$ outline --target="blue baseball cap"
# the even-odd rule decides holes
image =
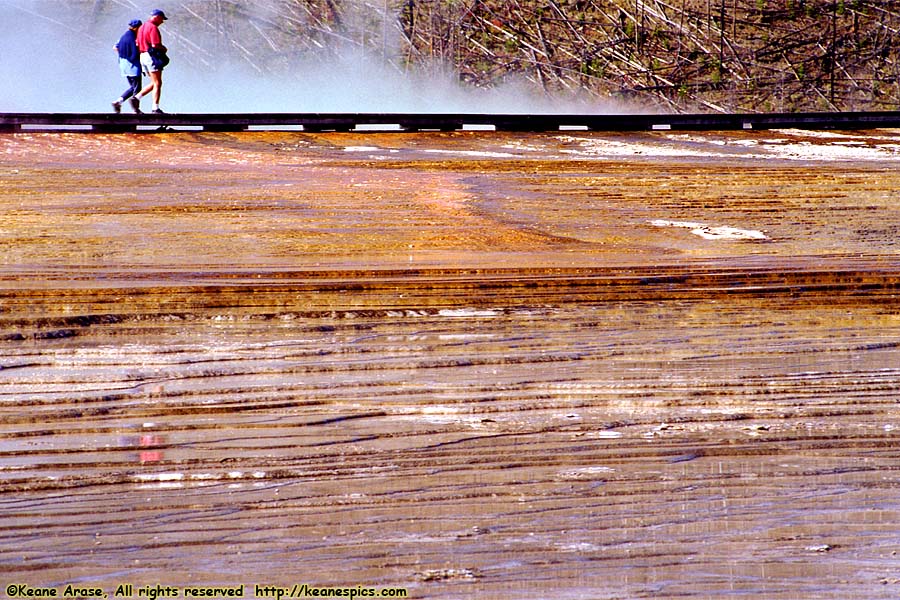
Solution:
[[[141,26],[142,25],[142,21],[138,19],[133,19],[128,24],[129,28],[136,28]]]
[[[154,9],[151,13],[151,16],[158,16],[162,18],[163,20],[167,20],[167,18],[165,14],[162,10],[158,9]]]

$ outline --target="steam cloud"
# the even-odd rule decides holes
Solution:
[[[221,49],[222,37],[199,15],[189,13],[183,1],[163,0],[150,4],[144,0],[0,0],[0,21],[7,25],[0,33],[0,112],[107,112],[111,101],[127,87],[119,72],[113,46],[132,18],[146,19],[153,8],[163,8],[170,18],[161,30],[173,61],[165,73],[162,106],[169,112],[226,113],[245,112],[378,112],[523,113],[620,112],[616,107],[581,104],[571,99],[564,102],[535,92],[534,86],[524,82],[490,90],[473,90],[458,83],[453,73],[432,69],[428,75],[405,73],[385,59],[391,48],[378,53],[349,44],[342,48],[339,39],[325,62],[320,52],[314,55],[273,45],[266,68],[261,68],[233,51],[246,40],[228,39],[230,53]],[[244,3],[254,18],[254,26],[264,35],[254,17],[263,25],[272,21],[273,0],[248,0]],[[371,34],[390,40],[389,28]]]

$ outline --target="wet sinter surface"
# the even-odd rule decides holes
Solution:
[[[0,136],[0,577],[4,582],[61,588],[70,583],[113,589],[120,584],[185,586],[253,584],[405,588],[413,598],[896,598],[900,593],[900,482],[898,468],[900,374],[899,131],[859,133],[747,132],[728,134],[491,133],[341,134],[276,133],[131,135],[21,134]]]

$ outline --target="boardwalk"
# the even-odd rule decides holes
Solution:
[[[896,598],[899,592],[897,475],[900,380],[900,261],[898,255],[900,133],[890,130],[815,135],[794,130],[721,134],[469,133],[372,134],[252,133],[177,133],[165,136],[18,133],[0,135],[0,571],[5,582],[62,589],[68,584],[100,587],[112,597],[117,586],[244,586],[245,597],[262,594],[255,584],[406,588],[411,598],[663,598],[667,597]]]
[[[74,113],[0,113],[0,132],[56,130],[73,130],[98,133],[197,130],[219,132],[236,132],[248,130],[275,130],[288,128],[310,132],[335,131],[419,131],[423,130],[454,131],[469,129],[486,129],[511,132],[545,132],[569,129],[614,132],[629,131],[676,130],[695,131],[762,130],[799,127],[809,130],[845,130],[900,127],[900,111],[879,111],[874,112],[832,112],[733,114],[600,114],[386,113],[212,113],[152,114]]]

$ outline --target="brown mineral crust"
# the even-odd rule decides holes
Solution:
[[[0,134],[0,525],[0,572],[36,586],[77,580],[112,590],[121,582],[183,586],[236,584],[407,587],[412,598],[652,597],[895,598],[896,530],[900,509],[895,485],[900,351],[896,131],[826,137],[797,132],[744,132],[726,135],[426,133],[173,133],[162,135]]]

